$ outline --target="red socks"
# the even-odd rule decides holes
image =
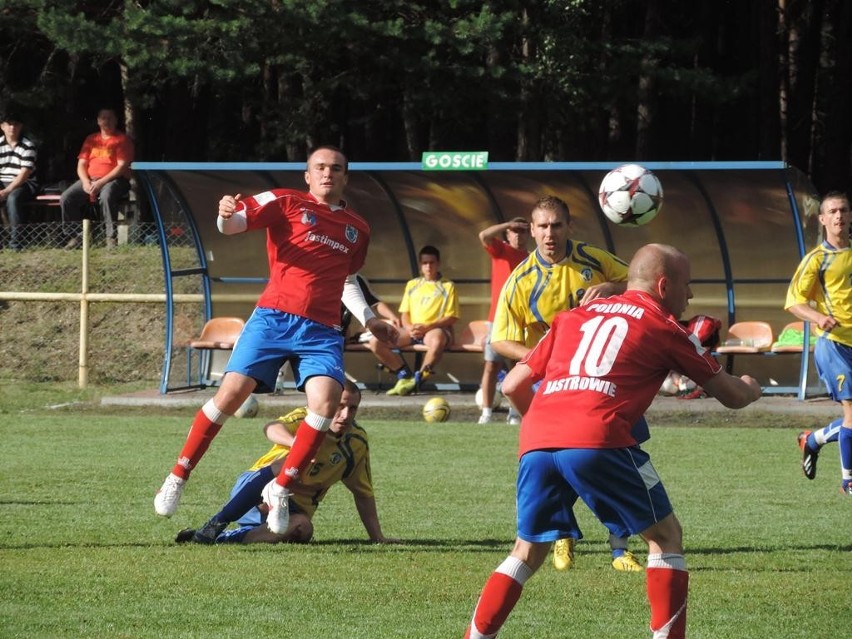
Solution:
[[[482,639],[495,637],[521,596],[523,586],[533,573],[527,565],[515,557],[509,556],[490,577],[484,587],[474,612],[473,622],[468,628],[465,635],[465,639]]]
[[[685,639],[686,613],[689,575],[686,569],[683,555],[671,553],[649,555],[646,572],[648,597],[651,610],[651,628],[654,639]],[[521,596],[523,586],[532,573],[528,566],[511,555],[499,566],[486,583],[475,609],[472,622],[467,629],[463,639],[490,639],[495,637]]]
[[[303,471],[312,461],[325,437],[325,430],[320,430],[312,426],[306,421],[302,421],[297,429],[293,445],[285,459],[284,464],[276,480],[280,485],[285,487],[298,476],[299,472]]]
[[[191,471],[201,459],[220,430],[222,425],[211,420],[205,412],[207,405],[197,412],[192,424],[188,435],[177,462],[172,471],[173,474],[187,480]]]
[[[689,576],[686,570],[682,555],[649,555],[648,566],[646,570],[647,592],[651,610],[651,620],[650,627],[653,633],[653,639],[685,639],[688,584]]]

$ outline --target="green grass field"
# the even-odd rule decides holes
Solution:
[[[179,547],[171,542],[178,529],[203,522],[223,502],[235,476],[265,450],[258,419],[232,421],[226,426],[192,479],[178,514],[169,521],[154,516],[151,501],[185,436],[190,413],[137,410],[124,414],[86,407],[22,410],[7,403],[0,413],[0,589],[0,637],[196,638],[295,637],[331,639],[460,638],[484,581],[510,549],[514,533],[515,426],[456,423],[428,425],[418,421],[374,421],[366,409],[359,420],[370,432],[374,479],[384,532],[406,541],[400,546],[369,545],[348,492],[341,485],[332,490],[315,518],[316,540],[308,546]],[[847,597],[852,557],[849,530],[852,504],[840,495],[836,446],[825,450],[817,479],[810,483],[801,476],[795,426],[766,419],[749,427],[657,427],[648,446],[684,527],[691,582],[688,636],[699,639],[822,638],[846,636],[852,618]],[[609,567],[605,532],[582,504],[577,510],[587,538],[578,545],[577,568],[560,574],[547,565],[530,581],[500,637],[517,639],[649,637],[643,575],[617,573]],[[39,406],[67,400],[38,395]],[[644,560],[643,542],[633,538],[631,545]]]

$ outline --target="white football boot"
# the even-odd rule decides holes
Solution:
[[[171,517],[176,511],[187,481],[171,473],[170,473],[165,480],[162,486],[156,495],[154,501],[155,512],[159,515],[165,517]]]
[[[267,517],[267,524],[271,532],[278,534],[282,534],[287,531],[289,523],[289,509],[288,504],[290,492],[273,479],[270,483],[265,486],[262,492],[262,496],[263,502],[269,506],[269,511]]]

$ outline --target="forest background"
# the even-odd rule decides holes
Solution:
[[[673,161],[784,160],[808,174],[818,190],[849,189],[852,135],[852,4],[846,0],[371,0],[353,3],[341,0],[0,0],[0,102],[22,109],[29,134],[41,144],[40,172],[43,183],[74,178],[75,157],[85,135],[96,130],[95,115],[100,106],[115,106],[136,143],[138,161],[301,161],[315,144],[337,144],[355,161],[417,161],[426,150],[486,150],[492,161]]]

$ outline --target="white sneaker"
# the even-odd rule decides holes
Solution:
[[[290,492],[274,479],[263,488],[262,495],[263,502],[269,506],[269,511],[267,517],[267,524],[271,532],[278,534],[282,534],[286,532],[289,524],[289,510],[288,503]]]
[[[165,517],[170,517],[175,514],[185,486],[187,481],[171,473],[170,473],[165,480],[162,486],[156,495],[154,501],[155,512],[159,515]]]
[[[519,425],[521,422],[521,418],[520,414],[513,409],[511,409],[506,419],[506,423],[510,425]]]
[[[478,424],[486,424],[491,423],[491,416],[484,415],[480,415],[478,419]]]

